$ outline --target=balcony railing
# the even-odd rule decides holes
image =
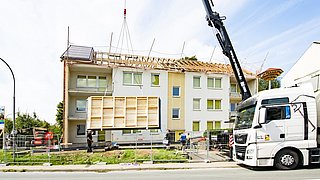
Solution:
[[[230,94],[230,99],[241,99],[241,94],[238,92],[232,92],[228,93]]]
[[[83,112],[84,113],[80,113],[76,112],[76,113],[69,114],[68,119],[71,120],[86,120],[87,118],[87,113]]]
[[[94,88],[82,87],[80,87],[75,88],[70,88],[68,91],[70,92],[68,93],[82,95],[86,94],[86,95],[90,94],[95,95],[111,95],[112,93],[112,89],[111,87],[103,88]]]

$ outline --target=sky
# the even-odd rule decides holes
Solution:
[[[112,51],[122,48],[124,53],[129,46],[121,45],[121,29],[124,22],[123,13],[124,6],[127,10],[127,16],[126,21],[132,45],[131,51],[140,55],[148,55],[157,57],[178,58],[196,55],[197,60],[221,63],[228,63],[228,59],[222,55],[221,49],[214,35],[215,30],[209,27],[205,19],[206,14],[201,0],[54,0],[0,0],[0,55],[10,66],[14,73],[16,81],[16,112],[31,113],[36,112],[40,119],[55,123],[56,106],[62,100],[63,90],[63,65],[59,58],[67,47],[67,27],[70,27],[70,44],[88,46],[92,46],[97,50],[108,51],[112,38]],[[266,1],[256,0],[213,0],[214,4],[213,10],[226,17],[224,22],[242,67],[253,72],[264,70],[271,67],[281,68],[285,71],[282,76],[289,70],[308,48],[313,41],[320,41],[320,0],[270,0]],[[0,106],[5,106],[7,117],[12,118],[13,90],[13,80],[10,72],[4,63],[0,62]]]

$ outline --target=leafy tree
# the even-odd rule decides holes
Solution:
[[[57,106],[56,121],[56,122],[53,132],[54,130],[55,135],[56,134],[62,135],[63,127],[63,112],[64,104],[63,102],[59,102]]]
[[[198,60],[195,54],[194,56],[190,57],[185,57],[184,60],[192,60],[197,61]]]
[[[50,126],[51,125],[47,122],[43,120],[40,120],[37,116],[35,112],[34,111],[32,117],[30,114],[26,113],[22,113],[18,112],[17,114],[16,123],[16,128],[18,131],[23,129],[35,127],[49,128]]]
[[[5,132],[6,134],[11,133],[13,127],[13,123],[11,119],[5,119]]]
[[[269,81],[263,80],[264,79],[259,79],[259,83],[258,90],[259,91],[267,90],[269,87]],[[278,88],[279,88],[281,84],[280,81],[281,80],[276,79],[274,80],[272,80],[271,83],[271,89]]]

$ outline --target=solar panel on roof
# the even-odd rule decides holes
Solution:
[[[70,45],[66,51],[62,54],[61,59],[68,60],[77,60],[88,61],[92,61],[93,59],[93,54],[94,52],[93,47],[81,46],[74,45]]]

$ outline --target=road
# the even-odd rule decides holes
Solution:
[[[106,180],[110,179],[115,180],[120,180],[124,179],[135,180],[180,180],[225,179],[249,180],[264,179],[277,180],[275,179],[287,180],[320,180],[320,168],[313,168],[302,169],[290,171],[281,171],[272,169],[268,169],[252,170],[245,168],[210,168],[206,169],[174,170],[156,170],[134,171],[116,171],[99,173],[89,172],[56,172],[52,173],[38,172],[12,172],[0,173],[0,180],[25,180],[29,179],[36,180],[40,179],[51,180],[66,180],[64,179],[73,180]]]

